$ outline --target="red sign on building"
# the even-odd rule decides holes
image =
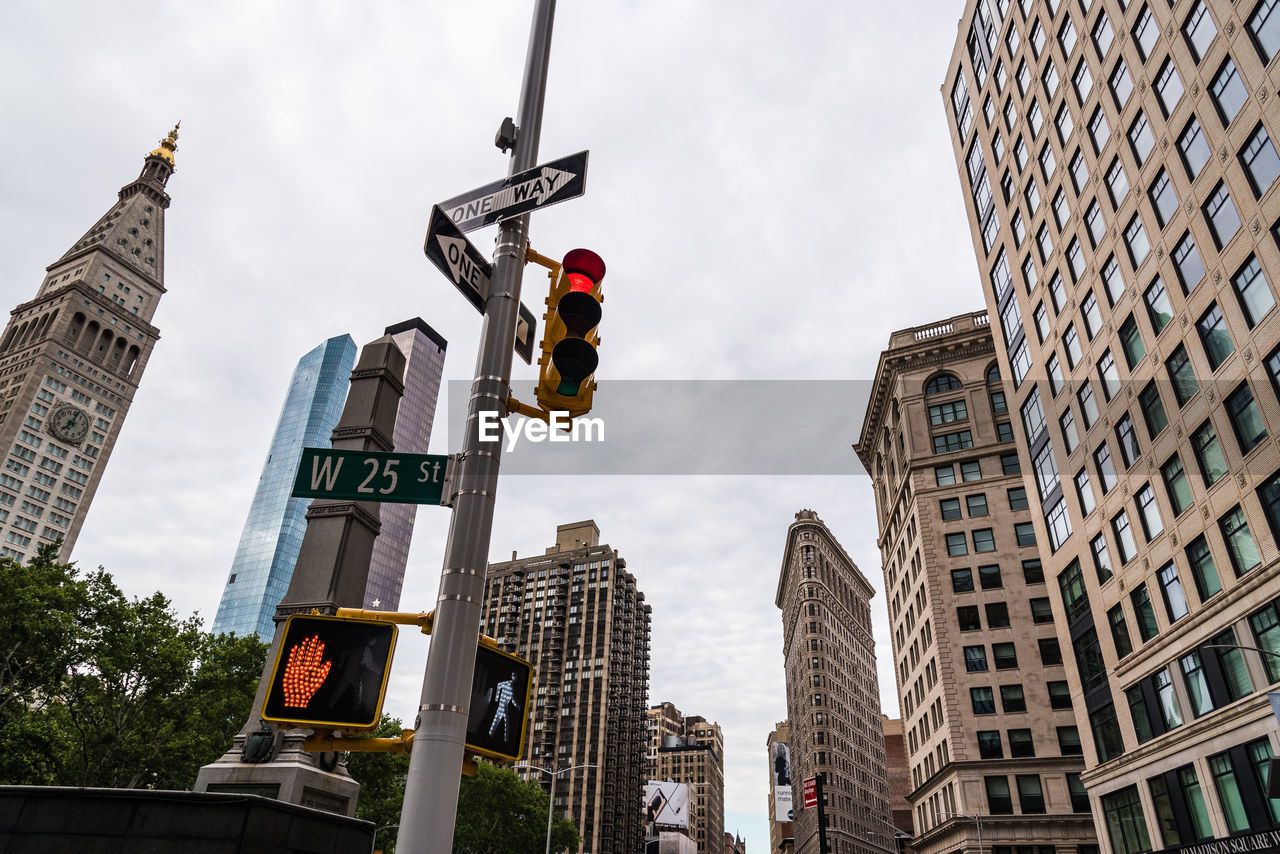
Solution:
[[[818,801],[816,776],[803,780],[803,807],[806,809],[816,807]]]

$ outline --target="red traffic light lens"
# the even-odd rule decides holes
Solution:
[[[566,276],[569,279],[571,292],[585,292],[589,293],[594,287],[594,282],[586,275],[579,273],[570,273]]]
[[[584,276],[594,285],[599,283],[604,277],[606,270],[606,264],[600,256],[588,249],[579,248],[570,251],[563,258],[562,265],[564,272],[570,276],[572,282],[575,273]],[[574,287],[573,290],[590,290],[590,288]]]

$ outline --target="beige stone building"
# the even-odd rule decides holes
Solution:
[[[790,775],[789,747],[790,733],[788,721],[777,722],[766,741],[769,785],[768,798],[768,810],[770,825],[770,853],[775,854],[790,854],[794,849],[794,824],[790,817],[793,802]]]
[[[1085,851],[1096,842],[1080,777],[1085,765],[1023,476],[986,312],[979,312],[893,333],[881,358],[856,451],[872,477],[907,760],[915,852],[1000,851],[1030,839],[1055,852]]]
[[[790,747],[790,778],[794,800],[794,849],[797,854],[819,854],[818,810],[802,808],[802,783],[806,778],[824,775],[826,850],[832,854],[878,854],[895,850],[890,822],[889,791],[870,610],[874,590],[816,512],[802,509],[788,529],[775,604],[781,609]]]
[[[556,784],[555,807],[578,826],[583,854],[642,851],[642,801],[646,767],[645,754],[651,608],[619,553],[599,540],[599,530],[592,520],[558,526],[556,543],[542,555],[489,565],[481,631],[534,664],[533,705],[523,762],[554,771],[580,765],[594,766],[561,775]],[[549,787],[547,775],[528,773]]]
[[[1275,0],[966,0],[942,91],[987,304],[998,325],[998,356],[1020,451],[1032,462],[1027,484],[1052,605],[1087,767],[1083,775],[1103,850],[1118,853],[1172,849],[1231,838],[1232,850],[1270,850],[1280,819],[1280,801],[1265,799],[1266,760],[1280,745],[1266,693],[1280,678],[1280,651],[1280,400],[1280,319],[1273,287],[1280,278],[1280,162],[1275,141],[1280,129],[1280,11]]]
[[[723,844],[724,828],[724,755],[723,733],[718,723],[710,722],[699,716],[685,716],[671,703],[665,702],[647,709],[648,753],[647,780],[686,783],[689,788],[689,835],[697,844],[698,854],[718,854]]]

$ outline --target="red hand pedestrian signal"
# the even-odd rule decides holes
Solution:
[[[327,677],[332,667],[332,661],[323,660],[324,643],[316,633],[290,648],[281,686],[284,696],[284,706],[290,708],[305,708],[312,697]]]

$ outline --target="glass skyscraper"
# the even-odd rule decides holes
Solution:
[[[290,582],[306,527],[305,516],[311,500],[290,497],[303,447],[330,447],[331,435],[340,418],[358,349],[349,334],[329,339],[302,357],[295,369],[212,628],[213,632],[229,632],[244,635],[255,632],[268,640],[274,633],[273,615]]]
[[[393,439],[395,450],[409,453],[427,453],[447,347],[447,341],[419,317],[386,328],[385,334],[390,335],[407,359],[403,395],[400,401]],[[398,610],[403,581],[418,504],[385,503],[380,506],[381,531],[375,541],[363,607],[382,610]]]

